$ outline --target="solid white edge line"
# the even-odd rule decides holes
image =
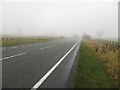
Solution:
[[[31,90],[35,90],[39,88],[37,87],[41,87],[40,86],[47,78],[57,67],[65,58],[78,44],[80,42],[78,42],[64,55],[51,69],[37,82],[31,89]]]

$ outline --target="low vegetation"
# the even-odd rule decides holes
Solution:
[[[89,44],[89,43],[82,42],[81,46],[80,47],[80,53],[78,62],[76,74],[75,78],[75,82],[74,87],[77,88],[116,88],[117,86],[117,84],[113,78],[111,78],[111,75],[107,72],[106,65],[103,61],[103,57],[102,59],[98,54],[96,54],[95,50],[93,50]]]
[[[7,46],[11,45],[15,45],[22,44],[31,43],[44,42],[52,40],[51,38],[5,38],[0,41],[0,45]]]
[[[92,49],[93,50],[95,51],[97,55],[101,58],[101,62],[103,62],[105,66],[106,70],[115,81],[116,79],[116,83],[118,83],[118,63],[119,65],[118,58],[119,60],[118,56],[118,53],[120,49],[118,44],[114,44],[106,42],[107,43],[102,42],[98,42],[91,40],[92,41],[87,42],[89,41],[86,42]]]

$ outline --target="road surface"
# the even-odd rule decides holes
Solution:
[[[0,60],[2,60],[2,87],[5,88],[27,88],[31,89],[36,88],[64,88],[70,71],[72,67],[73,62],[80,43],[78,39],[71,39],[65,38],[67,39],[62,39],[45,42],[40,43],[36,43],[20,45],[3,47],[2,50],[2,57]]]

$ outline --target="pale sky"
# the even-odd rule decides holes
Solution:
[[[94,37],[96,37],[98,32],[101,32],[102,30],[103,34],[102,37],[106,37],[117,38],[118,36],[118,0],[2,0],[1,7],[1,11],[0,9],[1,15],[1,19],[3,20],[0,20],[2,24],[2,34],[27,35],[56,35],[71,36],[75,34],[80,35],[80,36],[84,33],[88,34]]]

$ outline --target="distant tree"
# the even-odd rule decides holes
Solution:
[[[103,30],[99,30],[96,34],[98,38],[100,38],[104,35],[105,31]]]
[[[83,39],[86,40],[90,40],[91,38],[91,36],[86,34],[84,34]]]

